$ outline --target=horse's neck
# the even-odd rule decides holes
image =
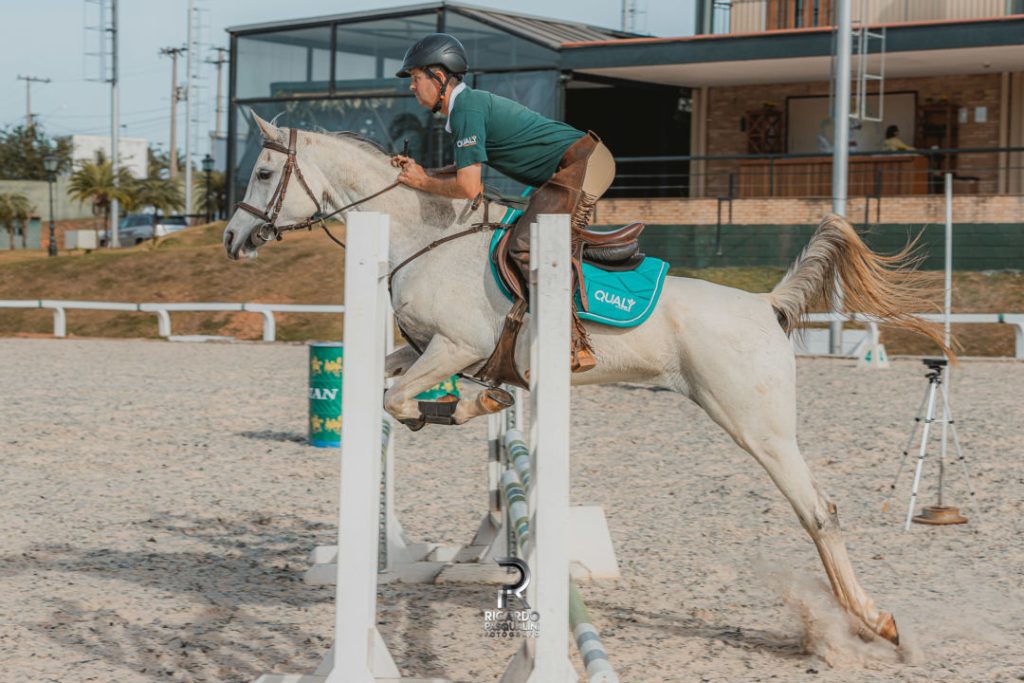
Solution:
[[[485,221],[483,210],[470,211],[470,200],[455,200],[427,194],[400,185],[356,207],[351,211],[374,211],[388,214],[390,218],[390,259],[393,266],[408,258],[434,241],[468,228],[471,224]],[[319,136],[325,143],[311,146],[317,165],[326,178],[333,194],[329,199],[336,209],[379,192],[394,182],[398,172],[390,164],[388,157],[355,141],[327,136]],[[504,206],[492,204],[489,213],[490,221],[500,220],[506,211]]]

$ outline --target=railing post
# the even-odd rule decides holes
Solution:
[[[263,342],[271,342],[275,341],[276,333],[276,326],[274,314],[272,311],[266,310],[261,310],[260,312],[263,316]]]
[[[66,318],[65,309],[59,306],[55,306],[53,309],[54,329],[54,336],[60,338],[66,337]]]
[[[157,316],[158,320],[158,334],[163,337],[168,338],[171,336],[171,322],[169,312],[164,309],[161,309],[153,311]]]

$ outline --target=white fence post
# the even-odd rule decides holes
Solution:
[[[526,592],[532,609],[539,613],[539,634],[536,639],[527,639],[503,676],[502,683],[575,683],[578,678],[569,658],[569,500],[570,472],[569,465],[571,274],[569,217],[565,215],[540,215],[538,224],[531,225],[530,375],[532,470],[534,475],[529,494],[533,516],[530,520],[531,544],[527,560],[533,578]]]
[[[53,314],[54,336],[60,338],[66,337],[66,315],[64,307],[54,306],[53,309]]]

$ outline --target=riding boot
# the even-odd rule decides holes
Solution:
[[[528,293],[529,273],[530,226],[541,213],[568,213],[570,217],[574,260],[578,260],[582,252],[582,243],[578,233],[588,225],[591,213],[598,197],[582,191],[586,178],[588,161],[600,139],[591,133],[582,138],[567,151],[555,175],[532,194],[528,207],[512,230],[509,245],[509,259],[516,267],[524,284],[523,291]],[[574,373],[589,371],[596,365],[588,334],[581,321],[573,297],[572,304],[572,319],[571,368]],[[581,300],[585,301],[585,284],[582,280],[582,268],[577,261],[574,265],[574,292],[577,285],[581,288]]]

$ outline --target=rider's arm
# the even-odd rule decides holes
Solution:
[[[481,177],[481,164],[477,163],[459,169],[455,175],[444,175],[439,177],[428,175],[414,160],[404,157],[398,157],[402,170],[398,180],[408,186],[434,194],[457,199],[474,199],[482,192],[483,188]]]

